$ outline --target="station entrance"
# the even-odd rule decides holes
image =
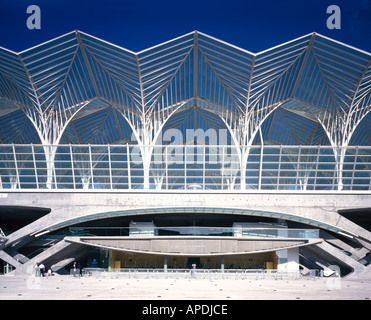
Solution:
[[[164,268],[165,264],[168,269],[192,269],[192,264],[196,264],[197,269],[272,269],[277,269],[278,259],[276,252],[268,252],[247,254],[216,256],[201,256],[197,257],[183,256],[169,256],[140,253],[131,253],[113,250],[109,250],[107,253],[108,263],[109,268],[113,269],[130,268]]]

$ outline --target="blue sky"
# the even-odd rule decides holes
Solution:
[[[371,52],[371,0],[256,0],[252,1],[248,0],[151,0],[92,0],[88,1],[78,0],[0,0],[0,46],[18,52],[71,31],[77,29],[136,52],[192,31],[197,30],[253,52],[258,52],[312,32],[316,32],[366,51]],[[26,25],[27,16],[26,8],[33,3],[41,8],[41,30],[29,30]],[[338,5],[341,10],[341,30],[331,30],[326,27],[326,21],[329,16],[326,12],[327,7],[332,4]]]

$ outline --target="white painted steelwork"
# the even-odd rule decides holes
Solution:
[[[46,165],[46,188],[56,188],[56,147],[62,143],[95,144],[108,144],[133,141],[138,144],[142,159],[143,188],[149,189],[151,184],[151,160],[162,131],[167,125],[184,130],[185,117],[193,111],[194,129],[207,125],[216,128],[223,126],[228,129],[229,141],[235,147],[240,171],[239,188],[244,190],[249,186],[247,168],[253,145],[263,138],[268,142],[282,144],[288,138],[274,130],[274,121],[270,121],[263,135],[256,135],[268,119],[283,116],[287,133],[297,146],[305,139],[305,144],[328,144],[335,158],[336,184],[339,190],[346,188],[348,177],[343,175],[346,162],[346,147],[365,143],[369,146],[371,138],[366,129],[366,139],[356,132],[369,113],[371,106],[371,54],[315,33],[310,34],[255,54],[196,31],[136,53],[79,31],[74,31],[19,53],[0,48],[0,103],[0,143],[42,143]],[[95,184],[93,170],[86,178],[85,185]],[[14,176],[13,187],[20,187],[19,176]],[[236,179],[232,177],[228,181],[230,188],[236,184]],[[321,138],[318,134],[319,128],[326,136]],[[308,121],[312,123],[312,129],[308,132]],[[165,183],[159,176],[157,184]]]

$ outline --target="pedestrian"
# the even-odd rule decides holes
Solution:
[[[40,269],[39,262],[36,262],[35,266],[34,267],[35,271],[35,275],[36,277],[40,277]]]
[[[40,269],[41,276],[44,277],[45,271],[45,267],[43,263],[40,263],[39,267]]]
[[[76,277],[78,270],[77,266],[77,262],[75,261],[73,265],[73,276]]]
[[[192,273],[191,271],[192,277],[195,277],[196,268],[196,264],[194,262],[192,265]]]
[[[82,268],[80,263],[78,263],[77,267],[77,271],[80,277],[82,276]]]

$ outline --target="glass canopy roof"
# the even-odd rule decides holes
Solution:
[[[79,31],[74,31],[19,53],[0,48],[0,143],[14,143],[57,144],[61,143],[94,144],[136,143],[144,145],[157,144],[161,135],[161,144],[168,129],[175,128],[184,133],[188,129],[228,129],[226,143],[244,146],[261,144],[260,129],[265,144],[349,146],[347,145],[370,145],[371,69],[371,54],[314,33],[299,38],[259,53],[253,53],[196,31],[136,53]]]
[[[258,53],[253,53],[196,31],[136,53],[79,31],[74,31],[19,53],[0,47],[0,188],[110,188],[177,189],[202,188],[231,189],[370,190],[371,94],[371,54],[315,33],[310,34]],[[182,164],[172,161],[174,145],[179,145],[175,155],[183,158]],[[198,162],[194,163],[191,158],[197,156]],[[201,149],[192,149],[196,143]]]

